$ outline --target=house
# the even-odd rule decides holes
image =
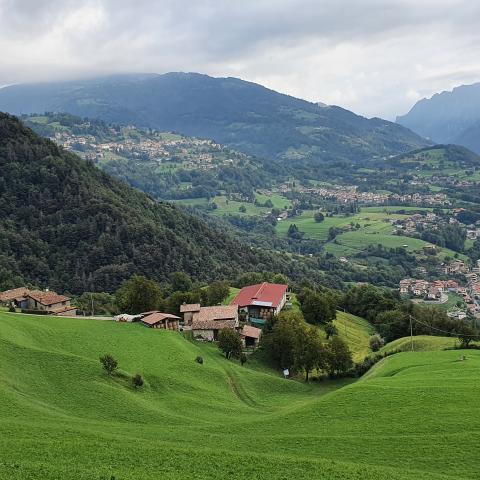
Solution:
[[[261,329],[254,327],[250,325],[244,325],[240,333],[244,347],[254,347],[254,348],[258,347],[259,341],[262,333]]]
[[[264,283],[243,287],[231,303],[231,305],[237,305],[240,311],[246,313],[248,321],[252,323],[262,324],[270,317],[279,313],[284,306],[287,300],[287,295],[288,285],[280,284],[274,284],[263,282]]]
[[[230,305],[228,306],[218,306],[202,307],[197,311],[193,313],[191,326],[194,338],[207,340],[210,341],[217,341],[219,331],[225,328],[229,328],[237,330],[239,328],[238,307],[237,305]]]
[[[12,289],[0,293],[0,303],[9,305],[13,304],[20,308],[27,308],[27,301],[26,296],[29,291],[26,287],[21,287],[19,288]]]
[[[427,299],[430,300],[439,300],[441,297],[441,291],[439,291],[439,289],[434,287],[430,287],[427,294]]]
[[[459,286],[458,282],[457,282],[453,280],[447,280],[445,283],[447,289],[451,292],[455,292],[458,290]]]
[[[150,312],[146,312],[141,314],[141,323],[146,326],[150,328],[158,329],[173,330],[178,331],[179,325],[180,317],[170,314],[157,311],[152,311]]]
[[[70,303],[71,299],[69,297],[61,295],[51,291],[29,291],[26,295],[26,309],[34,311],[45,312],[56,315],[61,315],[72,316],[76,315],[76,308],[71,306]]]
[[[185,325],[190,325],[192,324],[193,314],[200,311],[201,306],[199,305],[201,304],[184,304],[180,306],[180,311],[183,315]]]

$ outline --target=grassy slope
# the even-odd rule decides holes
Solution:
[[[140,326],[83,320],[32,317],[0,313],[0,479],[111,479],[225,479],[313,479],[431,479],[476,478],[480,439],[480,418],[475,414],[480,386],[477,380],[480,369],[480,352],[467,351],[467,362],[458,362],[459,351],[398,354],[379,363],[369,378],[337,390],[292,382],[224,360],[213,346],[191,344],[175,332],[152,331]],[[124,373],[142,372],[147,384],[141,391],[134,392],[123,379],[109,379],[100,370],[97,356],[107,350],[116,355]],[[205,358],[205,365],[197,365],[193,360],[199,353]]]
[[[369,344],[369,338],[375,331],[368,321],[360,317],[347,313],[337,311],[337,316],[334,323],[338,330],[340,337],[345,340],[353,356],[354,361],[357,362],[365,358],[371,351]]]
[[[454,347],[458,343],[456,339],[451,337],[439,337],[423,335],[413,336],[413,351],[432,351],[443,350],[446,348]],[[410,337],[403,337],[386,344],[380,351],[381,353],[385,352],[400,351],[410,351],[412,346],[412,342]]]

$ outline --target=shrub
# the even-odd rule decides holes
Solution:
[[[372,351],[376,352],[382,348],[384,344],[384,340],[377,334],[375,334],[369,337],[369,344]]]
[[[111,376],[118,367],[118,363],[117,360],[115,360],[113,356],[109,354],[102,355],[99,359],[105,371]]]
[[[245,353],[242,353],[240,356],[240,360],[242,367],[247,361],[247,357]]]
[[[137,373],[132,378],[132,383],[134,388],[136,389],[141,387],[144,383],[144,381],[141,375]]]
[[[14,305],[10,305],[9,309],[8,311],[12,313],[15,313],[16,311],[16,309]]]
[[[197,363],[202,364],[204,363],[203,357],[201,356],[197,356],[195,360]]]

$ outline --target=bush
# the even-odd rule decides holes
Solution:
[[[385,342],[384,341],[378,334],[375,334],[371,336],[370,335],[369,342],[370,347],[373,352],[377,352],[381,348],[383,347]]]
[[[247,362],[247,357],[245,353],[242,353],[240,356],[240,362],[242,366]]]
[[[113,356],[109,354],[105,354],[99,358],[100,362],[102,365],[105,371],[111,376],[118,367],[118,363],[117,360],[115,360]]]
[[[198,364],[203,364],[204,362],[203,357],[201,356],[197,356],[195,360]]]
[[[132,378],[132,384],[135,389],[139,388],[144,385],[144,381],[141,375],[137,373]]]
[[[10,305],[9,309],[8,310],[9,312],[14,313],[16,312],[16,309],[14,305]]]
[[[40,315],[47,315],[48,313],[47,311],[41,310],[25,309],[21,309],[21,313],[27,314]]]

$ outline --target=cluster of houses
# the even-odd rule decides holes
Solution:
[[[444,267],[445,274],[453,274],[462,275],[466,281],[466,286],[461,286],[457,281],[452,279],[446,280],[435,280],[431,282],[421,279],[406,278],[399,282],[399,289],[401,294],[422,300],[443,303],[448,300],[448,293],[454,293],[461,297],[465,305],[462,310],[461,308],[456,308],[448,314],[457,318],[465,318],[467,312],[474,317],[480,319],[480,260],[478,266],[470,270],[462,261],[455,261]]]
[[[437,280],[430,282],[426,280],[420,279],[407,278],[401,280],[399,284],[401,294],[433,301],[440,301],[444,292],[450,292],[457,293],[460,288],[458,282],[454,280]]]
[[[52,291],[29,290],[26,286],[6,291],[0,293],[0,303],[27,311],[63,316],[76,316],[76,308],[70,305],[71,299],[66,296],[58,294]]]
[[[187,330],[192,331],[193,337],[198,340],[209,341],[216,341],[221,330],[228,328],[238,331],[245,347],[257,347],[262,333],[261,328],[270,317],[279,313],[286,306],[288,299],[288,286],[283,284],[275,284],[264,282],[260,284],[247,286],[241,289],[229,305],[208,306],[204,307],[199,304],[184,304],[180,306],[180,313],[183,317],[156,311],[143,313],[138,315],[120,315],[114,318],[121,322],[129,322],[138,321],[148,327],[175,330]]]

